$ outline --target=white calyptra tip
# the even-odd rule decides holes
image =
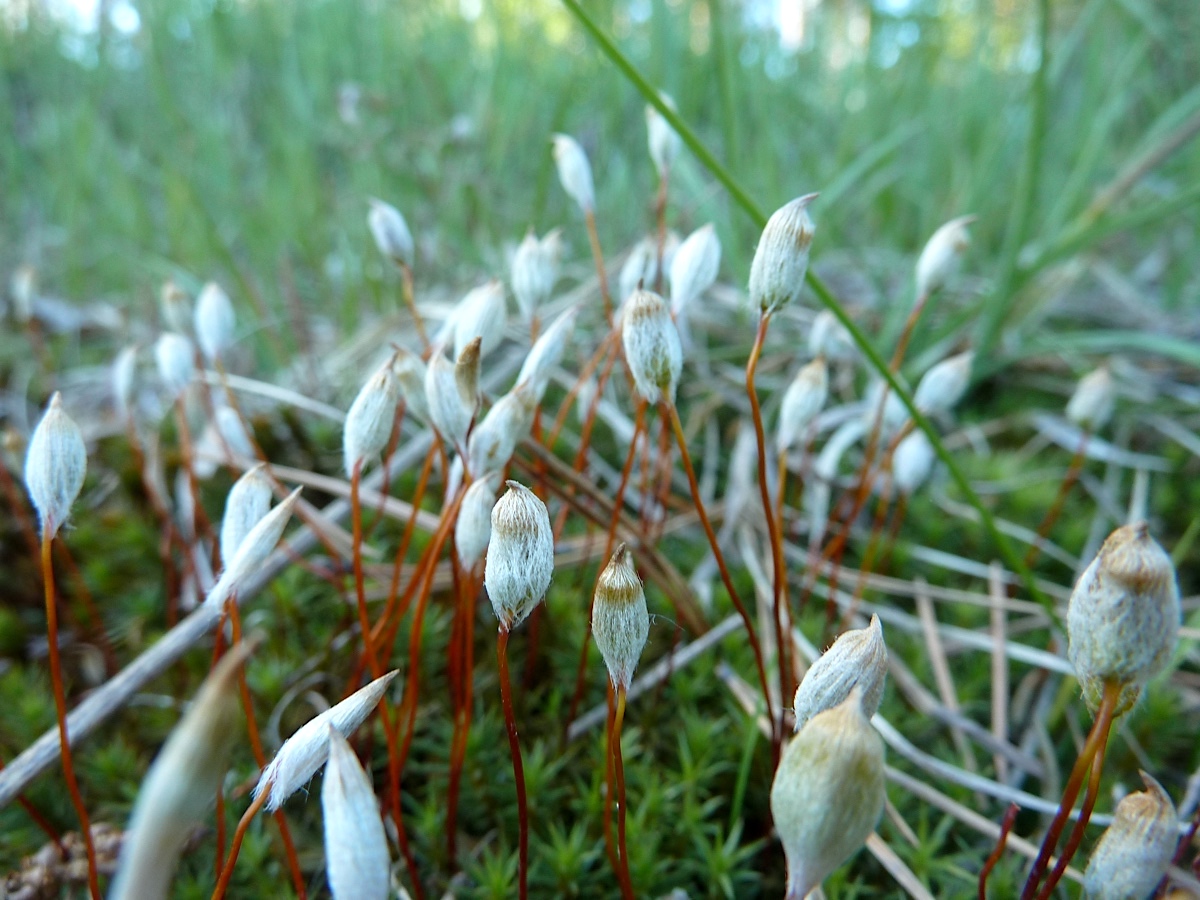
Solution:
[[[205,680],[192,705],[172,731],[143,780],[125,834],[116,875],[109,889],[108,900],[157,900],[168,897],[171,881],[187,838],[208,812],[226,768],[228,755],[240,728],[241,714],[236,690],[238,670],[252,650],[252,645],[243,641],[226,653]]]
[[[487,549],[491,531],[491,513],[494,505],[499,476],[493,472],[476,479],[465,492],[455,525],[455,546],[460,565],[464,571],[470,571],[483,556]]]
[[[69,517],[71,507],[82,489],[87,467],[87,454],[82,432],[63,407],[60,393],[55,391],[45,413],[33,432],[26,453],[24,476],[28,493],[39,515],[43,534],[51,540]]]
[[[325,771],[321,797],[328,883],[334,900],[386,900],[389,894],[390,859],[378,803],[369,778],[345,738],[331,726],[327,731],[329,756]]]
[[[554,563],[553,535],[546,506],[531,490],[510,479],[507,483],[509,489],[495,504],[491,513],[491,530],[485,565],[485,583],[491,604],[503,630],[508,631],[522,622],[543,598],[552,578]]]
[[[243,581],[259,569],[276,546],[299,498],[302,489],[298,488],[262,517],[239,542],[237,549],[230,558],[223,559],[225,567],[219,579],[209,592],[205,602],[207,608],[214,613],[219,613],[226,599],[237,591]]]
[[[625,357],[632,373],[637,391],[649,404],[656,404],[661,399],[672,404],[682,369],[682,351],[678,330],[662,297],[651,291],[639,289],[630,296],[622,316],[622,335]]]
[[[914,396],[914,402],[918,409],[927,414],[935,414],[947,412],[955,406],[965,393],[970,381],[971,369],[974,355],[971,350],[948,358],[932,366],[923,376],[917,386]]]
[[[520,244],[513,258],[511,269],[512,289],[525,322],[532,321],[539,307],[548,300],[558,277],[561,248],[561,236],[558,229],[551,230],[540,242],[531,229]]]
[[[168,332],[160,336],[154,347],[155,360],[160,380],[172,399],[175,399],[187,389],[195,373],[195,364],[192,343],[180,333]]]
[[[930,475],[936,458],[932,445],[923,431],[915,430],[900,441],[893,454],[892,463],[892,476],[894,489],[905,497],[911,496]]]
[[[816,357],[823,356],[828,359],[846,361],[854,358],[856,349],[852,339],[845,327],[829,309],[823,309],[816,314],[809,335],[808,347],[810,354]]]
[[[1146,523],[1140,522],[1118,528],[1106,539],[1097,556],[1080,577],[1070,597],[1067,618],[1069,644],[1067,653],[1083,690],[1085,701],[1094,712],[1098,707],[1107,681],[1123,687],[1114,713],[1119,714],[1133,706],[1145,684],[1165,667],[1175,648],[1181,623],[1180,597],[1174,566],[1164,549],[1150,536]]]
[[[1115,407],[1115,388],[1111,374],[1107,366],[1102,366],[1084,375],[1080,380],[1066,407],[1065,414],[1069,421],[1081,428],[1096,432],[1105,425],[1111,417]]]
[[[592,627],[595,640],[605,662],[614,690],[628,690],[648,636],[649,618],[644,590],[630,552],[622,543],[599,576],[593,604]]]
[[[970,242],[968,227],[977,217],[973,215],[966,215],[954,219],[942,225],[930,238],[921,252],[915,268],[916,286],[918,301],[926,298],[940,288],[956,273]]]
[[[122,349],[114,360],[112,367],[112,382],[114,398],[117,409],[122,418],[128,419],[132,415],[135,393],[135,383],[137,359],[137,348],[134,344]]]
[[[498,345],[503,335],[506,314],[503,284],[497,280],[493,280],[473,289],[465,295],[454,312],[454,357],[458,357],[469,343],[476,338],[482,338],[481,354],[485,356]]]
[[[1083,878],[1084,896],[1090,900],[1146,900],[1166,872],[1175,852],[1179,834],[1179,822],[1177,812],[1170,797],[1157,780],[1142,770],[1141,775],[1147,791],[1128,794],[1117,805],[1112,823],[1104,833],[1093,851]]]
[[[560,362],[574,328],[579,307],[572,306],[559,315],[554,321],[537,339],[526,358],[518,374],[516,381],[517,385],[530,384],[538,403],[547,386],[551,372]]]
[[[799,731],[812,717],[845,701],[855,687],[862,691],[863,713],[868,719],[877,712],[882,699],[887,674],[888,654],[878,616],[873,615],[867,628],[849,630],[840,635],[830,648],[816,660],[806,673],[796,692],[794,701],[795,719],[795,730]]]
[[[788,870],[787,900],[801,900],[863,845],[883,812],[885,796],[884,746],[863,710],[861,689],[855,687],[845,701],[814,716],[785,749],[772,786],[770,804],[776,827],[786,855]]]
[[[393,369],[404,397],[407,408],[424,419],[428,419],[428,408],[426,403],[425,386],[426,364],[419,356],[404,348],[397,347],[393,359]]]
[[[202,289],[197,299],[194,320],[194,331],[201,350],[207,360],[211,363],[232,343],[236,321],[233,305],[225,291],[215,282],[208,282]]]
[[[553,155],[560,181],[565,191],[585,213],[593,212],[595,205],[594,188],[591,167],[585,152],[575,139],[565,134],[554,134],[553,139]]]
[[[786,452],[799,440],[804,430],[825,405],[828,395],[828,368],[823,357],[818,357],[801,368],[786,390],[781,403],[777,442],[778,452]]]
[[[465,442],[470,425],[473,410],[464,405],[456,378],[455,365],[444,356],[441,348],[434,348],[425,374],[424,387],[426,402],[431,422],[445,441],[460,448]]]
[[[537,407],[537,399],[532,385],[520,384],[497,401],[473,430],[468,439],[468,454],[469,470],[473,475],[502,470],[508,463],[518,443],[529,433]]]
[[[262,773],[254,792],[256,799],[262,792],[270,790],[265,808],[272,812],[280,807],[292,793],[308,782],[326,761],[329,751],[329,727],[333,728],[344,737],[354,732],[378,704],[391,681],[397,676],[399,670],[394,670],[373,681],[344,700],[310,720],[287,739]]]
[[[649,152],[656,170],[660,178],[665,178],[679,154],[682,146],[681,138],[662,115],[654,106],[647,104],[645,111]],[[676,106],[672,98],[664,94],[659,94],[666,106],[674,111]]]
[[[806,208],[818,194],[808,194],[795,199],[775,212],[767,222],[753,258],[749,280],[750,303],[765,314],[769,314],[794,301],[800,296],[808,266],[809,256],[814,233],[814,226]]]
[[[390,437],[400,396],[400,386],[390,358],[374,372],[361,389],[350,407],[344,423],[343,436],[345,472],[349,477],[356,466],[360,461],[364,464],[385,449]]]
[[[369,198],[368,225],[375,243],[380,252],[398,266],[411,267],[414,261],[414,241],[406,221],[397,208],[377,198]]]
[[[715,282],[719,269],[721,257],[721,245],[713,224],[709,223],[696,230],[681,243],[672,260],[669,271],[672,312],[677,315],[685,312],[688,306]]]
[[[225,565],[234,558],[243,541],[255,526],[269,512],[272,495],[272,484],[265,471],[265,464],[260,463],[243,474],[235,483],[228,493],[220,531],[220,549],[221,559]]]

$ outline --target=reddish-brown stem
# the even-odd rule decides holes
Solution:
[[[613,304],[609,289],[607,276],[595,218],[594,211],[589,209],[585,211],[585,220],[592,254],[597,274],[606,319],[611,327],[613,320]]]
[[[768,720],[772,723],[772,740],[776,759],[779,751],[779,736],[761,648],[752,619],[737,593],[716,536],[704,506],[695,472],[687,448],[682,424],[674,404],[664,400],[662,404],[670,418],[696,510],[715,558],[724,585],[747,631],[755,658],[761,688],[763,692]]]
[[[662,173],[655,201],[655,214],[657,231],[656,236],[656,273],[654,285],[655,292],[661,294],[663,289],[663,262],[665,253],[666,233],[666,215],[669,179],[669,169],[665,169]]]
[[[451,747],[449,782],[447,797],[447,837],[448,857],[452,866],[456,858],[456,845],[457,813],[462,773],[464,766],[472,712],[473,692],[473,639],[475,616],[475,605],[480,583],[474,572],[462,573],[459,599],[461,623],[459,668],[461,679],[459,705],[456,715]]]
[[[100,900],[97,863],[89,818],[77,782],[66,719],[66,704],[58,642],[57,611],[51,551],[54,524],[43,517],[41,544],[41,564],[43,577],[46,614],[50,673],[58,726],[63,770],[69,793],[80,823],[80,828],[86,849],[89,891],[93,900]]]
[[[618,858],[620,862],[619,876],[623,900],[634,900],[634,895],[629,867],[626,833],[626,792],[621,745],[621,734],[626,703],[626,692],[624,688],[617,688],[616,706],[610,738],[616,784]]]
[[[756,370],[769,328],[770,313],[765,311],[760,316],[755,339],[747,362],[745,378],[746,391],[750,402],[758,455],[758,479],[764,517],[767,525],[773,561],[772,614],[778,659],[780,698],[788,698],[794,691],[790,677],[791,667],[788,650],[791,642],[784,631],[782,621],[782,610],[787,604],[785,566],[780,522],[774,516],[768,477],[765,430],[755,384]],[[773,735],[781,732],[782,724],[772,721]]]
[[[849,627],[864,593],[868,577],[871,571],[880,548],[887,519],[887,515],[890,505],[886,490],[877,500],[876,507],[869,538],[860,566],[855,588],[851,601],[843,618],[843,623]]]
[[[18,795],[17,801],[35,823],[59,849],[60,856],[65,859],[66,852],[59,834],[39,810],[23,795]],[[0,771],[4,770],[4,762],[0,758]]]
[[[891,372],[897,372],[906,354],[907,348],[916,325],[928,298],[927,294],[918,298],[906,320],[904,327],[900,336],[890,364]]]
[[[1019,805],[1013,802],[1006,812],[1001,823],[1000,831],[996,845],[980,872],[978,882],[978,900],[987,900],[986,889],[986,883],[991,873],[1002,857],[1006,847],[1008,837],[1012,829],[1019,811]]]
[[[561,403],[547,438],[542,442],[551,451],[559,436],[580,389],[585,382],[608,357],[609,350],[613,347],[619,336],[617,331],[611,330],[584,366],[575,382],[571,387]],[[602,394],[604,381],[600,381],[597,397]],[[611,370],[610,365],[606,371]]]
[[[411,267],[402,264],[400,267],[404,300],[413,318],[423,349],[428,352],[430,346],[424,326],[416,306],[415,297],[414,282]]]
[[[266,802],[269,794],[269,785],[262,785],[258,796],[252,802],[239,821],[232,838],[229,853],[210,900],[224,900],[245,834],[253,818]]]
[[[611,750],[611,736],[613,731],[615,712],[614,694],[611,689],[606,692],[607,713],[606,718],[606,736],[609,742],[605,749],[605,763],[604,806],[602,816],[602,825],[605,842],[606,855],[619,885],[622,881],[620,860],[617,851],[612,825],[613,800],[615,795],[614,772],[614,759]]]
[[[1078,793],[1102,742],[1106,742],[1109,729],[1113,721],[1117,701],[1121,693],[1121,685],[1113,680],[1105,683],[1101,701],[1092,726],[1066,784],[1060,806],[1046,833],[1021,895],[1021,900],[1033,900]]]
[[[528,900],[528,817],[525,778],[511,692],[507,654],[509,631],[502,622],[498,629],[497,650],[502,703],[513,766],[518,808],[519,842],[518,856],[519,874],[519,900]]]
[[[214,877],[219,879],[222,868],[223,870],[226,836],[225,809],[225,802],[223,784],[218,783],[216,793],[215,809],[216,841],[214,867]]]
[[[1044,517],[1037,531],[1035,541],[1030,545],[1025,558],[1025,565],[1030,568],[1040,555],[1050,531],[1062,513],[1066,500],[1079,477],[1086,458],[1087,445],[1090,438],[1090,432],[1084,431],[1053,502]]]

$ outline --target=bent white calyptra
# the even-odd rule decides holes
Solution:
[[[750,303],[764,314],[770,314],[796,300],[802,291],[814,234],[814,226],[806,208],[818,195],[814,193],[796,198],[772,214],[763,231],[752,262],[749,280]]]

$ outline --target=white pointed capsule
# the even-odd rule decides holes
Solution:
[[[892,463],[892,482],[896,491],[903,496],[910,497],[930,475],[936,458],[935,452],[926,434],[920,430],[915,430],[900,441],[893,454]]]
[[[672,312],[676,315],[684,313],[689,305],[715,282],[719,270],[721,255],[721,245],[713,224],[709,223],[696,230],[681,243],[672,260],[669,271]]]
[[[234,484],[228,493],[220,531],[220,552],[222,561],[226,563],[234,558],[243,541],[253,528],[269,512],[272,496],[272,484],[266,473],[266,466],[261,462],[241,476]]]
[[[193,318],[190,298],[186,291],[173,279],[169,279],[161,288],[159,299],[163,322],[168,330],[185,334],[192,323]]]
[[[474,475],[489,472],[497,472],[506,467],[518,443],[529,433],[537,408],[536,396],[533,385],[522,383],[497,401],[473,430],[468,439],[468,455],[469,471]]]
[[[1090,900],[1146,900],[1167,871],[1174,855],[1179,837],[1179,818],[1172,800],[1157,780],[1142,770],[1141,775],[1147,791],[1128,794],[1117,804],[1112,823],[1101,837],[1092,854],[1083,879],[1084,897]]]
[[[473,289],[465,295],[454,312],[454,354],[456,359],[470,342],[476,338],[482,338],[481,353],[484,357],[498,345],[503,335],[506,314],[503,284],[497,280],[493,280]]]
[[[572,306],[559,315],[554,321],[537,339],[526,358],[518,374],[516,381],[517,385],[530,384],[539,403],[546,388],[552,371],[560,362],[575,326],[578,311],[578,307]]]
[[[966,391],[969,384],[974,354],[968,351],[948,358],[934,365],[923,375],[914,393],[914,402],[918,409],[927,414],[937,414],[947,412],[955,406]]]
[[[787,900],[801,900],[862,847],[882,815],[885,798],[884,744],[863,710],[861,689],[855,687],[845,701],[812,717],[785,748],[771,789],[770,804],[778,835],[784,847],[788,871]]]
[[[253,648],[250,643],[241,642],[222,657],[202,685],[191,706],[172,731],[143,779],[122,843],[117,873],[108,891],[108,900],[159,900],[170,895],[171,882],[186,841],[208,813],[226,769],[228,756],[242,725],[237,690],[237,672]]]
[[[390,358],[374,372],[361,389],[351,406],[345,419],[343,432],[344,464],[347,476],[352,475],[355,466],[361,462],[365,464],[385,449],[391,434],[400,393],[400,388]]]
[[[592,619],[593,634],[606,665],[614,689],[627,691],[648,637],[649,619],[644,589],[633,562],[632,555],[622,543],[599,576],[594,599]]]
[[[199,347],[207,360],[212,363],[232,344],[236,322],[233,306],[225,291],[215,282],[209,282],[202,289],[197,299],[195,311],[194,330]]]
[[[554,558],[553,535],[546,506],[531,490],[510,479],[507,483],[509,489],[494,505],[491,515],[491,529],[485,565],[485,584],[491,604],[503,630],[508,631],[522,622],[543,598],[553,576]]]
[[[651,291],[642,289],[634,292],[627,301],[621,323],[624,352],[638,392],[649,404],[656,404],[661,399],[673,404],[682,368],[682,349],[677,328],[662,297]]]
[[[445,441],[452,446],[459,447],[465,444],[473,410],[464,405],[456,377],[455,365],[446,358],[440,348],[435,348],[427,366],[424,384],[426,402],[431,422]]]
[[[425,388],[426,364],[419,356],[402,347],[397,347],[393,359],[393,369],[401,389],[407,409],[428,420],[428,408],[426,403]]]
[[[1066,407],[1066,416],[1070,422],[1083,429],[1094,432],[1104,427],[1113,414],[1115,403],[1115,386],[1110,372],[1107,366],[1102,366],[1082,376]]]
[[[328,883],[334,900],[386,900],[389,894],[390,858],[378,803],[370,780],[347,741],[336,729],[328,727],[329,756],[324,775],[321,798]]]
[[[660,179],[666,177],[682,147],[682,140],[663,116],[654,106],[647,104],[645,108],[649,153]],[[676,109],[673,99],[665,94],[659,94],[665,105],[672,110]]]
[[[591,167],[585,152],[575,139],[565,134],[554,134],[553,139],[553,155],[560,181],[565,191],[585,213],[593,212],[595,205],[594,188]]]
[[[539,307],[549,299],[558,277],[561,237],[559,230],[555,229],[539,240],[531,229],[520,244],[513,258],[511,269],[512,289],[525,322],[531,322]]]
[[[645,287],[653,288],[659,277],[658,256],[658,241],[656,237],[650,236],[641,239],[630,251],[623,264],[618,278],[619,292],[619,300],[622,307],[640,284]],[[679,246],[679,240],[675,232],[668,232],[664,243],[662,264],[664,272],[669,271]]]
[[[968,227],[977,217],[973,215],[966,215],[952,220],[939,227],[927,242],[918,259],[915,270],[917,296],[919,300],[925,299],[945,284],[957,271],[970,242]]]
[[[462,500],[455,526],[455,547],[461,569],[469,572],[483,556],[487,549],[491,531],[491,516],[499,480],[498,474],[490,473],[476,479],[467,490]]]
[[[112,381],[114,398],[118,412],[123,419],[128,419],[132,414],[134,402],[137,358],[137,348],[134,344],[122,349],[114,360],[112,367]]]
[[[24,477],[27,490],[40,518],[42,533],[51,540],[69,517],[71,507],[81,491],[86,474],[87,462],[86,446],[80,428],[64,409],[60,393],[54,392],[46,411],[30,438],[25,460]]]
[[[1118,528],[1106,539],[1096,557],[1080,577],[1070,597],[1067,616],[1068,654],[1090,710],[1097,710],[1107,681],[1122,686],[1115,714],[1126,711],[1135,704],[1144,686],[1167,665],[1175,648],[1181,623],[1180,597],[1175,570],[1169,555],[1150,535],[1145,521]]]
[[[809,335],[808,347],[810,354],[816,357],[823,356],[828,360],[847,361],[855,357],[856,349],[852,339],[845,327],[829,309],[823,309],[816,314]]]
[[[777,450],[781,453],[790,449],[800,438],[804,431],[825,405],[828,395],[828,368],[823,357],[819,357],[800,369],[788,387],[781,402],[779,423],[777,435]]]
[[[154,352],[159,378],[172,400],[178,398],[188,387],[195,373],[194,353],[192,343],[180,333],[168,332],[160,336],[155,345]]]
[[[795,199],[773,213],[764,229],[753,258],[749,280],[750,303],[764,314],[769,314],[796,300],[801,295],[808,266],[810,250],[814,233],[814,225],[806,209],[817,194],[808,194]]]
[[[413,265],[415,251],[413,237],[403,216],[394,206],[375,198],[369,198],[368,225],[375,243],[380,252],[398,266],[409,267]]]
[[[855,687],[861,688],[863,713],[869,718],[877,712],[883,696],[888,664],[888,654],[878,616],[873,615],[867,628],[849,630],[840,635],[830,648],[816,660],[806,673],[796,692],[794,701],[795,730],[799,731],[812,717],[845,701]]]
[[[368,684],[344,700],[316,716],[296,731],[282,746],[260,776],[254,792],[256,798],[265,791],[269,791],[266,808],[270,813],[279,808],[291,794],[308,782],[326,761],[329,753],[329,727],[333,728],[345,738],[356,730],[379,703],[391,681],[397,676],[399,670],[393,670]]]
[[[243,581],[259,569],[278,543],[300,496],[301,489],[297,488],[259,520],[241,540],[232,556],[223,560],[225,567],[219,579],[209,592],[205,600],[206,608],[218,614],[226,600],[237,591]]]

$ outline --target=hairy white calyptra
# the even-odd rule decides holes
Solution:
[[[561,232],[556,228],[539,241],[531,228],[515,252],[511,267],[511,285],[521,313],[526,322],[532,321],[539,307],[548,300],[558,277],[561,248]]]
[[[272,812],[280,807],[292,793],[308,782],[326,761],[329,751],[329,727],[333,728],[344,737],[354,732],[378,704],[388,686],[399,672],[393,669],[303,725],[285,742],[261,774],[254,791],[255,798],[265,791],[269,791],[266,809]]]
[[[649,153],[660,178],[665,178],[669,172],[682,147],[682,140],[659,111],[654,106],[647,104],[645,108]],[[676,106],[672,98],[660,92],[660,97],[668,108],[675,110]]]
[[[551,372],[560,362],[574,328],[578,311],[578,306],[572,306],[559,315],[534,343],[519,372],[516,381],[517,385],[529,384],[539,404],[548,383]]]
[[[554,134],[553,139],[553,155],[560,181],[565,191],[585,213],[593,212],[595,205],[595,198],[591,167],[585,152],[575,139],[565,134]]]
[[[461,568],[468,572],[482,559],[487,549],[491,532],[491,514],[495,501],[495,496],[500,476],[496,473],[489,473],[477,478],[467,489],[462,500],[455,525],[455,547]]]
[[[138,350],[136,345],[130,345],[123,348],[116,357],[112,365],[112,382],[114,398],[117,410],[123,419],[128,419],[133,413],[137,359]]]
[[[390,437],[401,392],[399,382],[394,372],[392,360],[388,359],[374,372],[361,389],[352,404],[345,419],[343,433],[344,465],[347,476],[352,475],[355,465],[361,461],[364,465],[385,449]]]
[[[633,377],[637,391],[649,404],[656,404],[661,399],[673,404],[682,366],[682,351],[678,330],[662,297],[652,291],[638,289],[629,297],[622,318],[621,328],[625,356]]]
[[[160,336],[155,345],[154,352],[158,373],[161,381],[173,401],[187,389],[195,373],[194,353],[192,343],[180,333],[168,332]]]
[[[456,359],[474,338],[482,338],[481,354],[485,356],[498,345],[503,335],[506,314],[503,284],[496,279],[470,290],[461,300],[454,313],[454,354]]]
[[[71,507],[81,491],[85,479],[87,464],[86,446],[80,428],[64,409],[60,393],[54,392],[46,411],[34,430],[27,448],[24,470],[26,488],[39,515],[42,533],[51,540],[69,517]]]
[[[640,284],[646,287],[653,288],[659,276],[658,253],[658,239],[652,235],[641,239],[630,251],[623,264],[618,277],[619,294],[618,301],[622,307]],[[678,236],[673,232],[668,232],[664,243],[662,264],[664,272],[669,271],[679,246]]]
[[[918,301],[926,298],[944,285],[947,280],[955,274],[970,242],[968,227],[977,217],[973,215],[965,215],[949,221],[937,229],[927,242],[920,255],[915,267],[916,289]]]
[[[377,198],[369,198],[368,225],[375,243],[380,252],[398,266],[411,267],[414,261],[414,241],[406,221],[397,208]]]
[[[862,712],[868,719],[877,712],[882,699],[887,674],[888,654],[878,616],[873,615],[867,628],[845,631],[809,668],[796,691],[794,702],[795,730],[799,731],[812,717],[843,702],[857,686],[862,692]]]
[[[393,369],[403,394],[407,409],[427,421],[429,417],[425,389],[426,364],[421,357],[402,347],[397,347],[393,359]]]
[[[862,706],[862,690],[856,687],[841,704],[814,715],[785,748],[771,790],[770,803],[775,825],[786,855],[788,871],[787,900],[801,900],[862,846],[882,815],[885,798],[884,742],[871,726]]]
[[[495,504],[491,513],[491,530],[485,565],[485,584],[491,604],[503,630],[509,631],[522,622],[543,598],[552,578],[554,565],[553,535],[546,506],[532,491],[514,480],[506,482],[509,489]]]
[[[1150,535],[1145,521],[1120,527],[1108,536],[1096,557],[1080,577],[1070,597],[1067,616],[1068,654],[1090,710],[1097,710],[1106,682],[1111,681],[1123,686],[1114,714],[1125,712],[1136,703],[1143,687],[1168,664],[1175,647],[1181,622],[1180,598],[1175,569],[1168,554]]]
[[[497,401],[469,435],[467,448],[468,468],[472,475],[500,471],[506,466],[518,443],[529,433],[537,408],[537,399],[532,385],[520,384]]]
[[[190,298],[186,291],[173,279],[169,279],[161,288],[159,299],[162,317],[167,329],[184,335],[190,326],[193,318]]]
[[[431,422],[445,441],[452,446],[461,447],[464,443],[470,426],[473,410],[464,404],[456,377],[455,366],[444,355],[441,347],[435,347],[427,366],[424,383],[425,396]]]
[[[206,597],[205,605],[212,612],[219,613],[226,599],[236,592],[243,580],[258,570],[277,544],[300,496],[301,489],[297,488],[291,494],[262,517],[239,542],[237,549],[230,558],[223,559],[225,569]]]
[[[370,779],[343,735],[331,726],[327,730],[329,756],[324,775],[321,798],[328,883],[334,900],[386,900],[389,894],[390,857],[378,804]]]
[[[125,833],[116,874],[108,893],[109,900],[158,900],[169,896],[170,884],[186,841],[212,805],[227,765],[229,752],[242,725],[237,689],[237,672],[254,647],[242,641],[224,655],[202,684],[190,708],[173,729],[144,778]]]
[[[632,555],[622,542],[599,577],[594,599],[592,618],[593,635],[604,660],[614,689],[628,690],[648,636],[649,618],[644,590],[633,561]]]
[[[917,386],[914,396],[914,402],[918,409],[927,414],[935,414],[947,412],[955,406],[962,397],[969,384],[974,355],[971,350],[948,358],[936,364],[926,371]]]
[[[1145,772],[1140,771],[1146,790],[1129,794],[1118,803],[1112,822],[1094,849],[1083,878],[1084,897],[1090,900],[1146,900],[1166,873],[1174,855],[1179,837],[1179,821],[1176,809],[1170,797],[1157,780]]]
[[[829,309],[822,309],[815,315],[809,335],[808,347],[810,354],[816,357],[822,356],[829,360],[846,361],[854,359],[857,350],[850,335],[845,327]]]
[[[769,314],[794,301],[800,296],[804,284],[815,227],[806,209],[817,194],[808,194],[793,200],[773,213],[765,226],[753,259],[749,279],[750,303],[763,313]]]
[[[480,402],[479,381],[481,370],[481,350],[482,342],[480,338],[475,338],[463,348],[455,362],[455,378],[460,397],[464,406],[474,414],[477,410]]]
[[[220,530],[220,553],[223,564],[228,564],[235,556],[243,541],[255,526],[269,512],[272,495],[272,484],[266,473],[266,464],[260,463],[246,472],[234,483],[227,497]]]
[[[1111,417],[1115,407],[1115,388],[1111,374],[1107,366],[1102,366],[1082,376],[1066,407],[1065,413],[1068,420],[1079,427],[1092,431],[1097,431],[1105,425]]]
[[[894,489],[905,497],[911,496],[929,476],[936,458],[934,449],[925,433],[920,430],[915,430],[900,441],[893,454],[892,463],[892,481]]]
[[[226,292],[215,282],[207,282],[197,297],[194,319],[194,330],[199,347],[207,360],[211,363],[232,343],[236,322],[234,308]]]
[[[800,438],[802,433],[825,405],[828,395],[828,367],[823,357],[818,357],[801,368],[784,393],[780,409],[780,417],[777,435],[777,452],[787,452]]]
[[[721,245],[713,224],[709,223],[694,231],[681,243],[670,264],[669,273],[672,312],[677,315],[685,313],[690,304],[715,282],[719,269],[721,257]]]

